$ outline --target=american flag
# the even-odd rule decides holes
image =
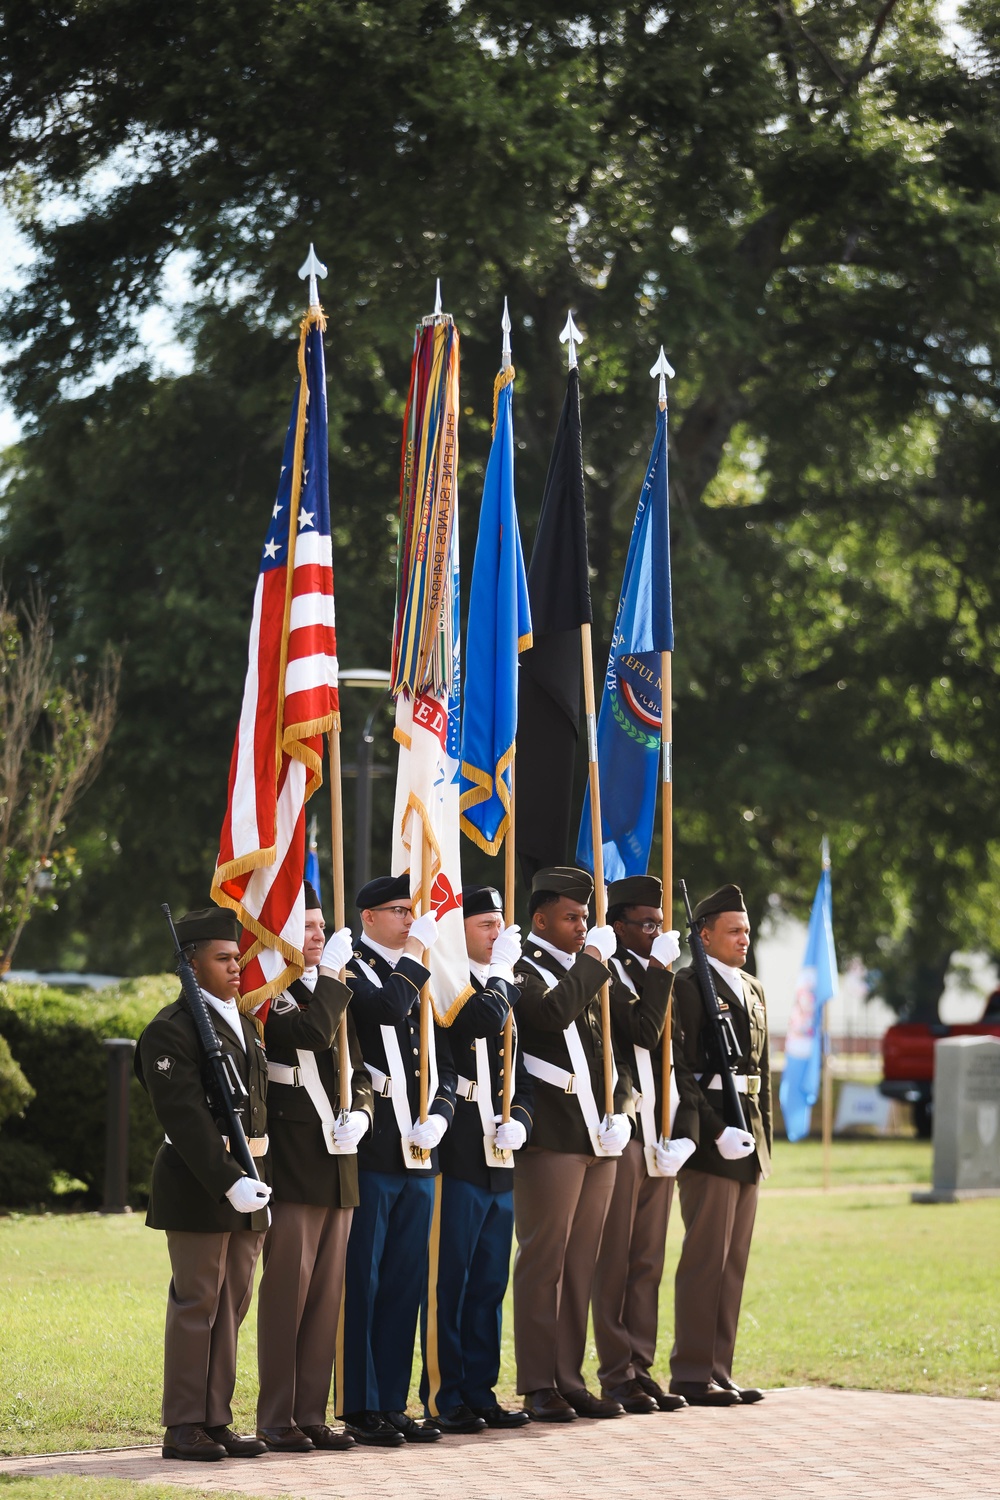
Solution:
[[[243,925],[240,1009],[255,1012],[302,973],[304,928],[305,802],[322,783],[323,736],[337,723],[339,713],[328,476],[327,408],[323,343],[325,320],[319,308],[311,308],[301,327],[299,371],[277,493],[263,550],[254,598],[242,708],[231,761],[228,801],[211,895],[217,903],[234,909]]]

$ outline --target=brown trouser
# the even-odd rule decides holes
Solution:
[[[238,1330],[250,1305],[254,1269],[265,1234],[255,1231],[199,1232],[167,1230],[166,1237],[172,1272],[166,1312],[162,1420],[165,1427],[193,1424],[212,1426],[227,1425],[232,1421],[231,1399],[235,1385]]]
[[[515,1154],[514,1206],[517,1247],[513,1276],[515,1359],[519,1394],[550,1388],[565,1392],[583,1388],[582,1364],[585,1356],[588,1313],[595,1264],[614,1185],[617,1160],[529,1147]]]
[[[685,1231],[675,1282],[675,1341],[671,1356],[671,1374],[674,1381],[703,1382],[720,1376],[731,1380],[733,1356],[744,1281],[759,1192],[759,1182],[745,1183],[687,1168],[678,1177],[681,1210]]]
[[[614,1190],[602,1237],[593,1286],[593,1323],[599,1362],[598,1377],[603,1387],[609,1391],[635,1379],[637,1372],[648,1373],[653,1361],[656,1344],[659,1288],[663,1270],[666,1234],[674,1184],[673,1179],[647,1175],[642,1142],[633,1139],[619,1158]]]
[[[272,1224],[264,1244],[262,1276],[258,1294],[258,1354],[259,1390],[257,1425],[262,1428],[325,1424],[344,1281],[346,1254],[353,1209],[271,1201]]]

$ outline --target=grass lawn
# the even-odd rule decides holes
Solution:
[[[808,1190],[821,1180],[821,1149],[816,1143],[778,1144],[775,1175],[763,1195],[748,1276],[737,1361],[737,1379],[766,1386],[816,1384],[1000,1398],[1000,1309],[996,1297],[996,1246],[1000,1241],[1000,1199],[939,1206],[910,1205],[906,1184],[930,1179],[930,1146],[918,1141],[859,1141],[834,1144],[832,1194]],[[139,1217],[19,1216],[0,1220],[0,1370],[0,1452],[11,1454],[158,1441],[162,1327],[168,1270],[164,1236],[145,1229]],[[254,1428],[255,1321],[252,1309],[241,1342],[235,1423],[242,1431]],[[663,1289],[659,1369],[665,1371],[672,1323],[672,1278],[680,1243],[679,1213],[671,1225]],[[513,1398],[514,1376],[508,1307],[500,1394]]]
[[[107,1478],[63,1476],[21,1478],[0,1474],[0,1495],[3,1500],[254,1500],[253,1496],[244,1491],[222,1493],[183,1486],[141,1483]]]

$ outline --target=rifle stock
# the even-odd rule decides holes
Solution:
[[[179,942],[169,905],[163,904],[161,908],[166,917],[174,944],[177,972],[212,1086],[227,1120],[230,1153],[248,1177],[260,1181],[255,1161],[250,1152],[245,1132],[234,1103],[237,1084],[242,1090],[242,1080],[228,1068],[215,1027],[191,965]]]
[[[736,1085],[733,1070],[739,1059],[739,1048],[729,1019],[722,1013],[712,973],[700,934],[696,927],[685,881],[679,882],[689,929],[689,943],[696,976],[708,1025],[709,1037],[708,1057],[716,1062],[724,1099],[723,1116],[727,1124],[750,1132],[745,1113]]]

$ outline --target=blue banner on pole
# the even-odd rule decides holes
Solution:
[[[839,984],[833,933],[831,875],[826,864],[821,874],[811,911],[806,946],[785,1044],[785,1064],[779,1095],[788,1140],[793,1142],[804,1138],[809,1132],[812,1108],[819,1097],[822,1067],[823,1029],[823,1007],[837,992]]]

